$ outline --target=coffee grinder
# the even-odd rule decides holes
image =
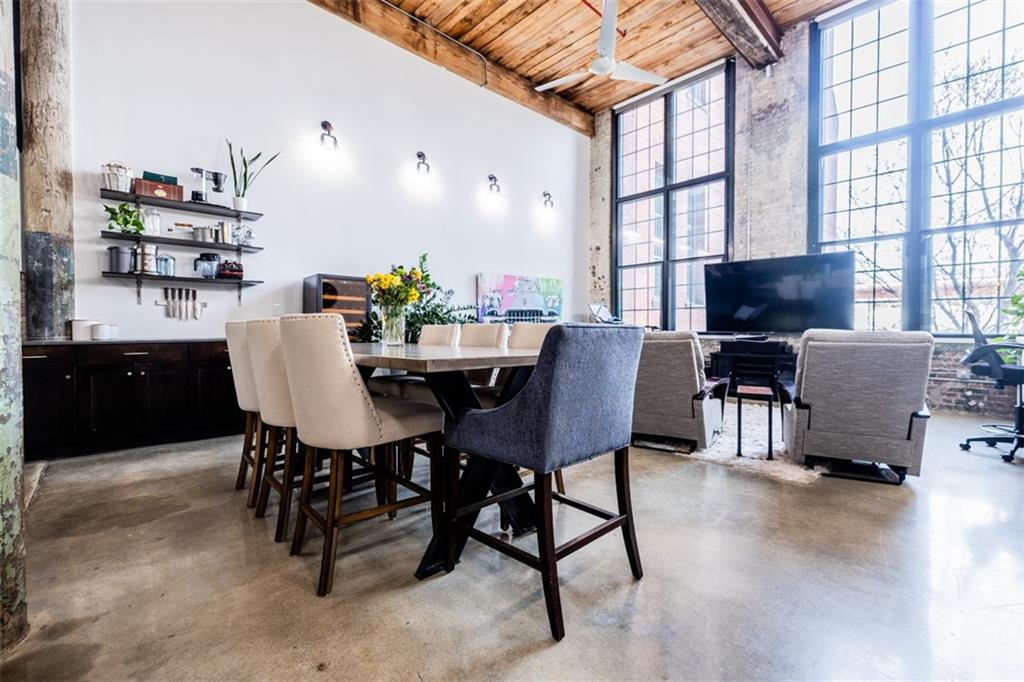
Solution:
[[[195,186],[191,194],[192,202],[207,203],[207,197],[206,186],[207,180],[212,181],[212,191],[219,193],[223,193],[226,176],[223,172],[207,170],[199,167],[192,167],[191,171],[193,175]]]

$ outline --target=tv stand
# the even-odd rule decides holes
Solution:
[[[716,377],[732,377],[730,384],[730,395],[734,396],[736,384],[772,387],[774,381],[780,374],[795,373],[797,355],[790,344],[784,341],[772,341],[762,336],[757,338],[739,337],[721,342],[720,351],[710,353],[711,365],[710,375]]]

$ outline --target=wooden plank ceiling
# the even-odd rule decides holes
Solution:
[[[521,100],[523,90],[587,68],[595,56],[601,17],[586,4],[601,9],[603,0],[390,0],[381,4],[390,4],[420,20],[456,43],[472,49],[497,66],[518,93],[513,99]],[[735,49],[694,0],[618,0],[619,34],[615,58],[672,79],[733,53]],[[549,108],[568,104],[568,110],[555,117],[585,133],[584,127],[569,119],[575,111],[597,113],[653,87],[648,84],[612,80],[605,77],[591,76],[554,90],[544,104]],[[849,0],[759,0],[781,30]],[[387,33],[366,25],[359,15],[370,13],[372,0],[311,0],[316,4],[387,37]],[[419,36],[417,45],[406,45],[406,39],[388,38],[423,56],[426,36]],[[451,68],[443,59],[434,61]],[[443,46],[431,45],[431,53]]]

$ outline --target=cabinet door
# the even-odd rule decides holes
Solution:
[[[140,396],[134,365],[130,363],[79,366],[77,371],[78,435],[89,445],[113,445],[130,440],[141,432],[142,425],[140,405]]]
[[[244,424],[244,417],[238,406],[233,381],[232,371],[228,364],[193,367],[192,374],[193,402],[195,410],[195,419],[198,427],[209,431],[231,433],[241,430]]]
[[[181,364],[136,364],[135,368],[139,394],[140,426],[144,433],[159,436],[169,436],[175,439],[184,438],[194,427],[190,420],[188,381],[187,365]]]
[[[71,358],[56,354],[40,353],[27,346],[23,355],[25,457],[29,460],[64,454],[74,442],[75,426],[75,382],[73,362]]]

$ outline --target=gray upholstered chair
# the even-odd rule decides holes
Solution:
[[[727,385],[727,381],[706,382],[704,360],[698,336],[693,331],[673,331],[669,332],[648,332],[645,336],[637,378],[633,420],[634,439],[686,441],[696,449],[703,449],[711,445],[721,432]]]
[[[902,482],[906,475],[919,476],[928,414],[925,403],[934,339],[928,332],[862,332],[831,330],[808,330],[801,338],[794,381],[783,394],[785,417],[784,438],[790,458],[810,463],[819,458],[867,461],[888,464]]]
[[[245,415],[242,453],[235,488],[240,491],[245,485],[248,469],[251,468],[253,473],[246,503],[248,507],[255,507],[262,475],[263,459],[265,455],[264,446],[264,430],[259,414],[259,406],[248,346],[245,321],[233,321],[225,323],[225,333],[237,403]]]
[[[644,331],[638,327],[568,324],[553,327],[546,335],[536,367],[522,389],[506,403],[494,409],[468,410],[446,425],[445,439],[451,449],[534,471],[533,483],[510,493],[490,497],[460,515],[454,485],[448,485],[448,570],[452,570],[457,533],[464,533],[540,570],[552,635],[557,640],[564,636],[556,561],[611,530],[621,527],[633,575],[638,579],[642,577],[631,508],[628,478],[628,449],[631,433],[634,387]],[[479,508],[531,490],[535,492],[539,556],[533,556],[472,527]],[[618,510],[615,514],[552,492],[552,472],[614,450]],[[604,523],[593,530],[556,547],[553,534],[552,503],[553,498],[604,519]],[[453,480],[458,457],[447,456],[448,482]],[[464,516],[471,519],[466,524],[459,520]]]

